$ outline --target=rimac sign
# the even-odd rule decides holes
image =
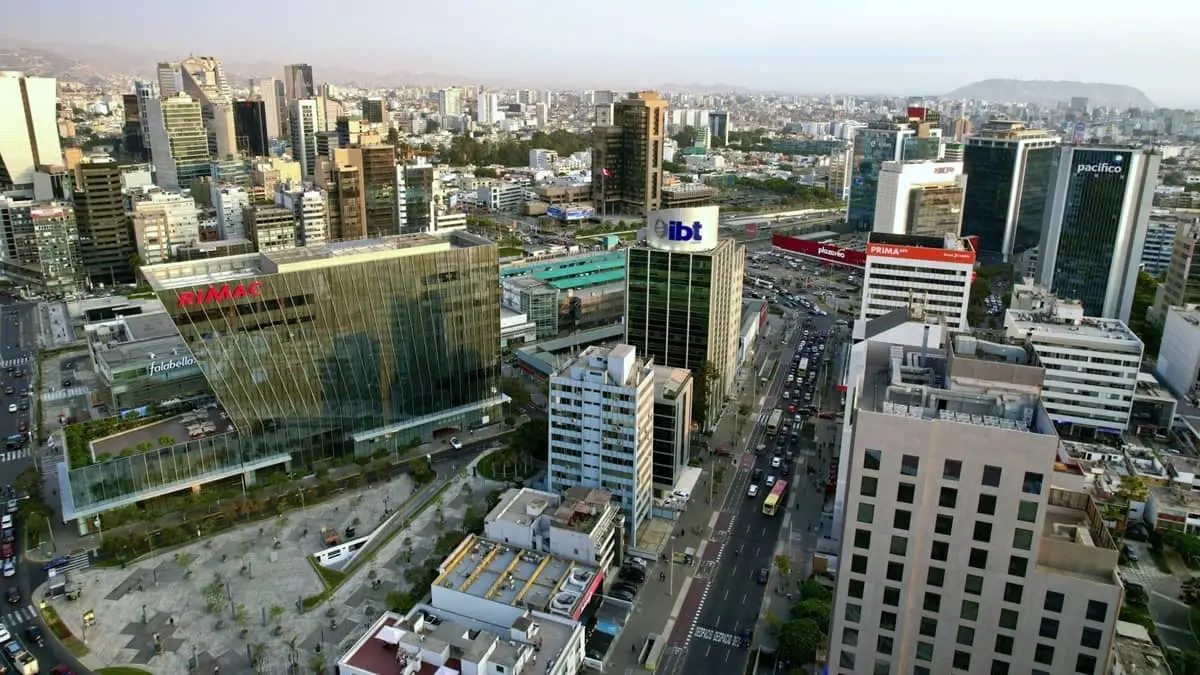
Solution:
[[[186,356],[178,359],[152,362],[147,366],[147,374],[151,376],[191,367],[196,365],[196,359],[190,356]]]
[[[1078,177],[1094,177],[1098,176],[1123,177],[1128,170],[1131,155],[1127,152],[1097,151],[1081,151],[1077,150],[1074,154],[1074,163],[1073,174]]]
[[[227,284],[210,286],[206,289],[180,291],[178,295],[178,306],[182,308],[250,297],[260,297],[262,282],[256,281],[248,284]]]
[[[655,249],[684,252],[692,252],[710,250],[716,247],[718,236],[719,208],[715,206],[667,209],[648,213],[645,234],[646,241]]]

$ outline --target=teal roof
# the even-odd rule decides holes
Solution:
[[[619,268],[609,271],[602,271],[591,274],[573,276],[556,280],[547,280],[548,285],[559,290],[569,290],[594,286],[621,280],[626,277],[624,265]]]
[[[559,278],[572,274],[589,273],[604,269],[612,269],[625,266],[625,251],[619,251],[575,257],[564,259],[549,260],[541,263],[524,261],[510,265],[502,266],[500,273],[501,279],[517,276],[532,276],[539,279],[547,280]],[[607,265],[607,267],[592,267],[595,265]]]
[[[545,281],[553,281],[578,276],[590,275],[605,271],[625,268],[626,264],[623,259],[610,259],[554,269],[547,269],[533,272],[532,276],[537,279]]]

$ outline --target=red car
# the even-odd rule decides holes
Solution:
[[[0,546],[0,559],[8,559],[14,557],[14,551],[12,543],[5,543]]]
[[[51,675],[74,675],[73,671],[72,671],[66,666],[61,664],[52,669]]]

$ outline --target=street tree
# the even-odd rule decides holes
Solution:
[[[791,614],[792,619],[810,619],[816,622],[823,632],[827,632],[831,617],[832,607],[831,603],[827,600],[816,598],[810,598],[801,601],[793,607]]]
[[[811,619],[796,619],[785,622],[781,627],[778,634],[778,651],[779,655],[790,662],[808,664],[814,662],[818,650],[824,637],[819,625]]]

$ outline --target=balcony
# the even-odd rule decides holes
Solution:
[[[1115,584],[1119,555],[1116,545],[1103,521],[1098,505],[1089,494],[1051,487],[1047,502],[1037,564],[1052,571],[1088,578],[1095,581]]]

